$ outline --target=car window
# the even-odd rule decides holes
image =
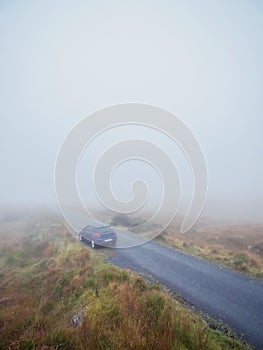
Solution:
[[[102,234],[104,233],[108,233],[113,231],[111,227],[109,226],[105,226],[107,227],[103,227],[97,228],[97,231]]]

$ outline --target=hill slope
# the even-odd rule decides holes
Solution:
[[[93,252],[75,241],[65,225],[53,219],[49,223],[46,218],[42,224],[33,222],[25,226],[25,235],[17,240],[10,234],[11,240],[5,240],[4,246],[1,245],[0,260],[1,273],[0,278],[0,349],[7,349],[161,349],[165,350],[174,349],[247,349],[247,347],[210,329],[202,319],[185,308],[173,297],[155,285],[150,286],[141,277],[126,270],[122,270],[104,261]]]

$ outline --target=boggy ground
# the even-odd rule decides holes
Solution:
[[[195,255],[208,260],[222,265],[257,278],[263,278],[263,224],[254,224],[250,223],[236,224],[224,222],[220,223],[204,218],[206,219],[199,219],[198,223],[190,231],[185,234],[181,234],[177,226],[171,226],[161,234],[158,238],[161,242],[190,254]]]

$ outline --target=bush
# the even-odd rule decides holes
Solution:
[[[114,226],[133,227],[143,224],[142,223],[144,222],[139,218],[131,218],[127,215],[123,214],[118,214],[113,217],[111,223]]]

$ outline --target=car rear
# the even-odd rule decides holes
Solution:
[[[100,226],[95,228],[94,240],[97,245],[101,245],[105,246],[107,245],[112,246],[116,244],[117,238],[116,230],[110,226],[108,225],[103,225],[105,226]]]

